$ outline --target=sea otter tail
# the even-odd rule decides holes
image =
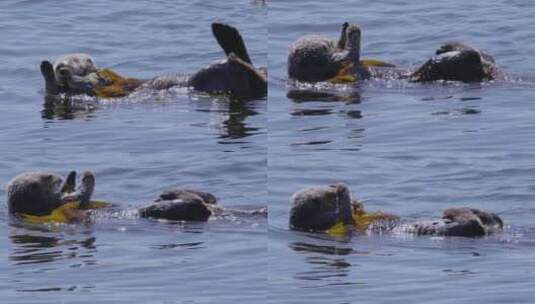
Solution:
[[[246,47],[242,38],[238,30],[235,28],[226,24],[215,22],[212,25],[212,30],[213,34],[221,48],[222,48],[227,56],[231,53],[233,53],[241,59],[247,63],[252,64],[252,62],[248,54]]]

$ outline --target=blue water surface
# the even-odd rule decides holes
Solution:
[[[5,303],[253,303],[532,303],[535,289],[535,226],[532,219],[535,212],[535,118],[534,5],[528,1],[389,1],[254,1],[19,1],[11,0],[0,3],[0,103],[0,185],[0,292]],[[269,97],[242,104],[179,89],[137,95],[117,101],[85,101],[74,107],[52,107],[45,102],[39,64],[42,59],[52,60],[65,53],[84,52],[92,55],[99,66],[111,68],[124,75],[145,78],[178,72],[188,74],[224,56],[210,33],[209,24],[215,20],[231,23],[241,30],[255,65],[269,66]],[[460,41],[488,51],[507,74],[508,80],[479,84],[442,83],[410,84],[403,80],[375,79],[352,85],[303,87],[287,81],[286,58],[289,46],[300,36],[313,33],[337,38],[344,20],[362,25],[364,58],[383,59],[410,71],[423,62],[445,41]],[[408,235],[363,235],[339,238],[288,231],[289,199],[292,193],[308,185],[345,182],[368,209],[393,212],[408,220],[439,217],[443,208],[466,205],[497,212],[507,224],[504,233],[480,239],[423,237]],[[27,170],[51,170],[64,174],[72,170],[93,170],[97,177],[96,197],[116,203],[121,211],[100,214],[89,224],[43,226],[22,224],[7,216],[5,185],[14,175]],[[160,191],[173,187],[194,187],[214,193],[224,206],[236,208],[269,207],[269,218],[234,216],[216,217],[205,223],[170,223],[138,219],[131,210],[153,200]]]
[[[179,224],[137,219],[131,210],[155,199],[162,190],[177,187],[197,188],[213,193],[223,206],[237,208],[259,208],[267,204],[266,177],[267,108],[265,99],[241,104],[224,99],[191,94],[185,89],[156,92],[115,101],[83,102],[77,107],[54,107],[46,104],[43,92],[44,83],[39,71],[40,60],[52,60],[66,53],[84,52],[91,55],[99,66],[111,68],[124,75],[145,78],[174,73],[191,73],[225,56],[211,35],[210,22],[220,21],[232,24],[241,31],[253,60],[259,67],[267,64],[267,7],[261,3],[238,1],[22,1],[8,0],[0,3],[0,65],[0,100],[2,107],[0,114],[0,237],[0,285],[3,303],[212,303],[216,299],[221,302],[249,303],[264,299],[267,279],[267,242],[265,217],[216,217],[204,224]],[[14,222],[7,215],[5,185],[15,175],[27,170],[49,170],[64,174],[71,170],[89,170],[96,174],[97,184],[94,196],[117,204],[122,211],[96,217],[91,225],[29,226]]]
[[[533,83],[535,66],[534,4],[528,1],[340,1],[271,1],[269,8],[269,65],[270,71],[268,152],[270,303],[532,303],[535,292],[534,231],[533,217],[535,210],[535,87]],[[337,38],[344,21],[360,24],[362,31],[362,56],[396,63],[407,71],[425,62],[443,42],[459,41],[485,50],[494,56],[498,64],[509,76],[509,81],[478,84],[441,83],[429,84],[411,84],[401,80],[369,80],[358,85],[320,86],[305,87],[288,83],[286,65],[289,45],[304,34],[317,34]],[[345,239],[334,239],[288,231],[289,198],[293,192],[306,186],[327,184],[344,181],[352,190],[353,196],[363,200],[367,209],[392,212],[407,220],[438,218],[443,209],[453,206],[470,206],[498,212],[507,224],[505,233],[481,239],[413,237],[409,235],[361,235]]]

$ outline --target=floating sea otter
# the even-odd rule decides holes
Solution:
[[[121,97],[129,94],[138,88],[143,87],[156,90],[167,89],[174,86],[187,86],[199,91],[217,94],[223,93],[241,99],[252,99],[267,96],[267,70],[263,68],[254,68],[242,38],[237,29],[231,26],[220,23],[212,23],[212,30],[213,34],[227,56],[225,60],[218,61],[204,68],[190,76],[162,76],[147,80],[124,77],[108,69],[98,69],[92,59],[87,54],[72,54],[61,57],[53,65],[48,61],[42,61],[41,66],[41,72],[45,80],[45,86],[47,94],[84,94],[101,97]]]
[[[84,172],[81,184],[75,192],[76,172],[72,171],[64,182],[60,176],[54,173],[48,172],[29,172],[19,175],[9,182],[7,189],[8,201],[7,199],[9,213],[18,214],[28,218],[46,216],[53,218],[75,220],[79,220],[83,218],[84,210],[98,206],[101,204],[90,201],[94,189],[95,183],[94,175],[90,172]]]
[[[349,81],[356,80],[351,76],[356,76],[358,80],[368,79],[371,75],[370,67],[376,66],[381,67],[394,67],[394,65],[375,60],[361,60],[360,56],[361,48],[361,29],[356,25],[345,22],[342,27],[341,35],[338,42],[325,37],[316,35],[308,35],[299,39],[291,46],[288,58],[288,74],[290,78],[301,81],[308,82],[317,82],[330,80],[336,82],[345,80]]]
[[[90,96],[109,97],[120,97],[125,96],[141,85],[145,81],[137,79],[123,77],[108,69],[98,69],[93,59],[88,54],[69,54],[61,57],[56,60],[53,65],[48,61],[41,62],[41,72],[45,80],[45,87],[47,94],[56,95],[62,93],[73,95],[85,94]]]
[[[24,219],[35,222],[75,222],[87,219],[89,215],[88,210],[108,207],[111,205],[102,201],[90,200],[95,186],[95,179],[94,174],[88,171],[83,174],[81,185],[75,190],[76,171],[71,171],[65,182],[58,174],[47,172],[29,172],[18,175],[7,185],[7,201],[9,213],[19,216]],[[138,213],[140,217],[182,221],[207,221],[211,214],[221,214],[225,212],[242,215],[263,215],[268,211],[264,208],[253,210],[226,210],[218,205],[216,199],[212,194],[196,190],[186,189],[182,190],[172,190],[162,193],[157,200],[139,209]]]
[[[410,233],[421,235],[456,236],[475,237],[488,235],[501,230],[503,226],[503,222],[498,215],[472,208],[449,208],[445,210],[441,219],[431,221],[403,222],[397,216],[380,212],[369,213],[365,211],[361,203],[351,199],[350,191],[346,185],[340,183],[335,185],[314,187],[310,187],[295,193],[292,197],[292,205],[289,222],[292,229],[308,231],[344,231],[344,227],[351,226],[360,231],[394,231]]]
[[[459,43],[447,43],[440,47],[434,56],[426,62],[412,74],[391,64],[376,60],[361,60],[360,56],[361,40],[361,29],[355,25],[349,25],[347,22],[343,24],[341,36],[337,42],[321,36],[313,35],[305,36],[297,40],[290,49],[288,60],[288,78],[306,82],[319,82],[323,81],[338,82],[352,82],[373,77],[407,78],[414,82],[421,82],[439,80],[448,80],[470,82],[492,80],[501,77],[492,56],[469,46]]]

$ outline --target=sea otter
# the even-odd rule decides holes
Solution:
[[[440,219],[428,221],[404,222],[397,216],[380,212],[369,213],[364,210],[362,203],[351,199],[350,189],[345,185],[340,183],[334,185],[310,187],[297,192],[291,198],[292,207],[290,213],[289,224],[291,229],[317,232],[326,231],[338,225],[350,226],[359,231],[402,232],[423,235],[452,236],[478,237],[488,235],[503,229],[503,220],[496,214],[472,208],[463,207],[446,209]]]
[[[51,215],[63,218],[79,219],[84,216],[82,210],[90,208],[91,204],[90,200],[95,186],[95,176],[89,171],[84,172],[79,188],[75,187],[76,172],[71,171],[65,181],[59,175],[49,172],[29,172],[18,175],[13,180],[8,183],[7,190],[7,198],[8,209],[11,214],[16,214],[24,216],[47,216]],[[76,208],[61,208],[68,205],[71,206],[76,206]],[[53,210],[58,213],[52,214]]]
[[[407,69],[403,69],[391,64],[376,60],[362,60],[360,55],[361,37],[361,29],[355,25],[350,25],[346,22],[342,27],[342,32],[338,41],[315,35],[304,36],[292,44],[288,57],[288,75],[290,79],[306,82],[319,82],[323,81],[338,82],[353,82],[369,78],[408,79],[413,82],[424,82],[440,80],[471,82],[478,82],[504,78],[503,74],[497,67],[494,58],[485,52],[458,42],[447,43],[438,48],[434,56],[419,67],[413,74]]]
[[[34,222],[76,222],[89,218],[89,209],[98,209],[112,206],[108,203],[91,199],[95,184],[95,175],[87,170],[83,175],[81,185],[75,190],[76,171],[71,171],[65,182],[57,173],[43,172],[28,172],[18,175],[10,181],[7,187],[7,200],[9,213]],[[219,215],[231,214],[236,215],[254,216],[258,215],[267,216],[267,208],[251,210],[227,209],[218,205],[215,196],[209,193],[192,189],[173,189],[164,192],[153,202],[142,207],[137,210],[140,217],[147,218],[183,221],[207,221],[212,214]]]
[[[291,46],[288,58],[288,74],[291,79],[307,82],[315,82],[326,81],[335,78],[337,75],[350,73],[356,75],[360,80],[370,78],[370,72],[366,65],[362,63],[360,58],[361,44],[361,30],[357,25],[345,23],[343,24],[340,38],[337,42],[328,38],[316,35],[311,35],[305,36],[299,39]]]
[[[215,206],[217,202],[215,197],[210,193],[189,189],[182,190],[171,190],[163,192],[155,202],[141,208],[139,211],[141,217],[157,218],[171,220],[198,221],[206,221],[212,213],[211,206]]]
[[[263,68],[254,68],[242,38],[237,29],[226,24],[212,22],[212,32],[217,41],[227,55],[226,59],[214,63],[189,76],[179,75],[158,77],[147,80],[124,77],[109,69],[98,69],[88,54],[74,54],[63,56],[53,64],[45,60],[41,64],[41,72],[45,80],[45,86],[47,94],[54,94],[65,93],[70,95],[83,94],[101,97],[122,97],[127,95],[139,88],[146,88],[156,90],[167,89],[176,86],[187,86],[199,91],[215,94],[226,94],[239,99],[255,99],[267,95],[267,70]]]

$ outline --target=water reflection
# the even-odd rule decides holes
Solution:
[[[199,249],[204,248],[203,244],[205,243],[203,242],[192,242],[188,243],[180,243],[164,244],[152,245],[151,247],[155,249],[162,250],[166,250],[173,249],[177,250],[182,249]]]
[[[356,119],[360,119],[364,116],[362,116],[362,112],[359,110],[347,110],[349,111],[345,111],[345,113],[348,118]]]
[[[297,103],[318,101],[323,102],[338,102],[340,101],[345,102],[348,104],[361,103],[361,96],[360,92],[353,89],[349,90],[336,90],[336,88],[328,90],[323,89],[319,88],[306,88],[304,89],[293,89],[289,90],[287,94],[287,98]]]
[[[479,114],[482,112],[476,107],[466,107],[464,108],[453,109],[451,110],[439,111],[431,113],[431,115],[435,116],[440,115],[449,115],[453,116],[468,115],[472,115]]]
[[[48,263],[60,260],[75,259],[82,259],[70,265],[70,267],[77,267],[95,264],[94,254],[97,248],[95,244],[97,238],[84,234],[75,236],[75,239],[65,238],[59,233],[52,231],[45,232],[41,229],[14,229],[8,237],[13,245],[8,259],[16,265],[32,264],[39,263]]]
[[[295,242],[290,244],[290,248],[297,252],[319,253],[323,254],[332,255],[348,255],[356,252],[350,247],[340,247],[336,246],[324,245],[313,244],[301,242]]]
[[[295,109],[290,112],[290,115],[295,116],[319,116],[328,115],[332,114],[332,110],[330,109]]]
[[[252,103],[236,101],[230,101],[228,104],[228,118],[222,124],[224,133],[220,135],[220,139],[227,139],[225,138],[236,139],[243,138],[255,134],[260,129],[256,127],[249,126],[245,123],[246,119],[250,116],[258,115],[258,112],[254,111]]]
[[[55,292],[66,291],[87,290],[93,289],[96,287],[93,285],[88,285],[80,286],[72,285],[72,286],[62,288],[62,287],[39,288],[33,289],[17,289],[18,292]]]
[[[304,261],[311,266],[306,268],[306,270],[295,273],[293,277],[298,280],[311,281],[327,281],[327,285],[352,285],[356,283],[347,281],[353,266],[346,257],[355,254],[367,254],[367,252],[359,252],[350,247],[326,245],[313,244],[302,242],[294,242],[288,246],[298,253],[305,254]]]
[[[217,113],[217,115],[224,116],[223,120],[218,128],[222,131],[219,136],[219,139],[238,139],[250,136],[258,133],[261,128],[256,126],[251,126],[246,122],[248,118],[259,114],[254,108],[258,105],[253,102],[247,102],[230,100],[219,103],[215,99],[210,101],[211,105],[218,104],[213,108],[202,108],[206,105],[199,103],[193,103],[193,109],[188,109],[196,112]],[[47,95],[44,99],[43,108],[41,112],[41,118],[49,120],[59,119],[62,120],[71,120],[79,118],[86,118],[94,111],[98,108],[98,100],[89,97],[85,98],[81,96],[70,97],[68,96],[53,96]],[[202,123],[192,123],[192,125],[206,127],[210,124]]]
[[[87,117],[87,115],[94,111],[96,107],[96,101],[85,100],[81,100],[70,97],[64,96],[56,96],[46,95],[44,101],[43,105],[43,109],[41,112],[41,118],[50,120],[55,119],[59,119],[70,120],[81,117]]]

